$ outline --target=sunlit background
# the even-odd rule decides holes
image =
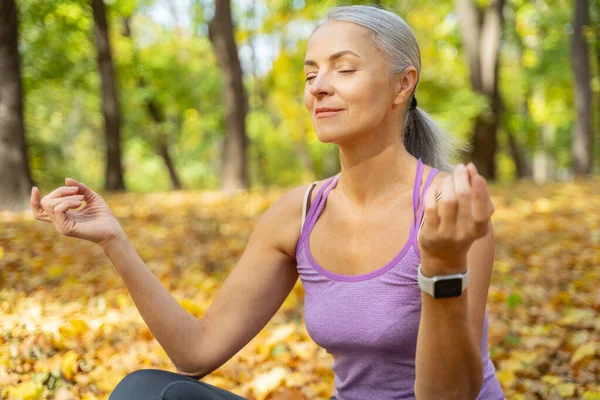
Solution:
[[[419,106],[432,115],[451,134],[474,145],[474,152],[457,161],[473,160],[488,179],[495,207],[496,261],[488,298],[490,355],[508,399],[600,399],[600,205],[600,4],[583,0],[426,0],[355,2],[276,0],[233,0],[230,6],[235,28],[217,30],[214,34],[233,37],[242,72],[218,61],[227,59],[209,36],[209,24],[215,17],[215,2],[199,0],[0,0],[0,94],[0,135],[0,399],[104,399],[125,374],[140,368],[175,369],[145,325],[109,259],[91,243],[59,235],[51,225],[33,220],[27,205],[32,184],[40,188],[43,196],[72,176],[102,194],[146,263],[188,311],[201,318],[231,268],[236,264],[259,217],[286,189],[339,173],[337,147],[319,143],[303,104],[303,62],[307,40],[318,19],[334,4],[378,4],[398,13],[413,27],[422,53],[422,69],[417,94]],[[302,318],[303,289],[299,282],[269,325],[234,358],[203,380],[251,399],[288,400],[328,399],[333,391],[332,358],[308,337]],[[473,141],[475,131],[498,142],[496,150]],[[227,98],[248,100],[247,110],[227,106]],[[246,144],[241,153],[224,146],[226,138]],[[488,75],[497,91],[484,88],[474,76]],[[99,44],[103,15],[110,52]],[[232,129],[232,120],[245,121],[245,129]],[[482,24],[468,24],[465,15],[476,16]],[[235,90],[225,82],[243,80]],[[18,25],[11,18],[15,5]],[[474,38],[483,40],[470,49]],[[116,90],[103,90],[102,82]]]

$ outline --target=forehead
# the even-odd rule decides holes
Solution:
[[[306,56],[306,60],[313,60],[318,62],[326,59],[330,55],[343,50],[349,50],[354,52],[364,59],[370,59],[381,56],[371,37],[372,32],[368,29],[353,23],[344,21],[329,21],[317,29],[312,35],[307,43]]]

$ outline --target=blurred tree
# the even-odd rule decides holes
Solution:
[[[162,106],[159,104],[153,88],[149,88],[138,67],[138,53],[132,38],[132,33],[130,21],[131,15],[123,19],[124,28],[123,31],[124,36],[132,41],[132,57],[133,67],[137,76],[138,87],[143,90],[149,90],[149,94],[145,99],[145,105],[149,115],[156,125],[158,131],[156,137],[156,142],[154,146],[159,156],[162,158],[169,173],[173,189],[178,190],[182,189],[181,181],[179,177],[169,150],[168,136],[164,129],[165,119],[165,114]]]
[[[514,163],[516,175],[519,179],[530,176],[532,173],[530,165],[528,165],[526,157],[526,141],[529,135],[531,117],[528,102],[531,95],[531,89],[527,86],[521,96],[517,96],[514,106],[503,101],[502,104],[502,126],[506,132],[509,151]],[[514,45],[518,68],[522,71],[526,69],[523,61],[524,47],[523,40],[516,30],[516,19],[512,18],[506,22],[506,30],[510,31],[505,40],[509,41]],[[510,5],[515,7],[515,4],[511,2]],[[514,110],[509,109],[513,106]],[[515,10],[511,10],[513,14]]]
[[[588,0],[575,0],[574,9],[573,28],[571,52],[571,64],[574,76],[576,117],[574,133],[572,137],[572,160],[574,173],[578,175],[588,174],[591,173],[593,152],[592,117],[592,93],[590,83],[590,72],[588,46],[585,31],[590,22]]]
[[[23,115],[23,100],[20,61],[18,46],[18,16],[16,6],[13,0],[0,0],[0,209],[15,210],[25,209],[28,205],[30,190],[33,185],[28,162]]]
[[[226,192],[230,192],[248,187],[248,174],[246,162],[246,151],[247,143],[245,118],[248,111],[248,103],[243,82],[242,71],[238,55],[236,43],[234,37],[234,27],[231,12],[230,0],[215,0],[215,14],[208,26],[210,40],[213,44],[219,64],[224,76],[224,100],[226,108],[226,135],[223,152],[221,178],[222,176],[221,188]]]
[[[488,102],[488,108],[476,117],[472,140],[473,146],[471,157],[481,175],[492,180],[496,178],[496,164],[495,159],[497,147],[497,132],[500,121],[501,100],[498,88],[498,77],[501,36],[504,22],[503,13],[504,0],[490,0],[488,5],[484,8],[479,7],[479,2],[473,0],[456,0],[456,11],[459,18],[460,30],[462,35],[463,45],[469,65],[471,83],[473,90],[484,95]]]
[[[111,49],[105,7],[103,0],[92,0],[92,6],[94,22],[94,30],[96,43],[98,62],[98,66],[101,78],[102,106],[105,124],[105,130],[106,150],[107,156],[105,190],[112,191],[119,191],[125,189],[123,178],[123,171],[121,161],[121,120],[116,81],[111,53]]]

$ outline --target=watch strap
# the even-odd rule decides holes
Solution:
[[[427,277],[422,274],[421,265],[419,263],[418,272],[418,284],[421,290],[435,298],[455,297],[461,295],[468,285],[469,268],[467,266],[467,271],[464,273],[441,275],[436,275],[432,277]],[[459,291],[455,289],[457,283],[459,281],[460,285]]]

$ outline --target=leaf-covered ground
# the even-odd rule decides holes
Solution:
[[[497,246],[495,267],[488,299],[490,353],[508,399],[550,399],[571,398],[600,399],[600,180],[555,184],[541,187],[525,182],[504,187],[491,187],[497,213],[493,216]],[[105,399],[124,374],[142,368],[159,368],[174,371],[167,357],[144,324],[117,273],[100,248],[88,242],[60,236],[50,224],[33,220],[28,214],[0,214],[0,399]],[[277,191],[226,198],[217,193],[197,192],[163,193],[142,195],[128,194],[105,197],[146,263],[187,310],[200,317],[244,249],[248,237],[259,216],[282,193]],[[333,389],[332,358],[309,339],[302,320],[302,288],[300,280],[283,306],[263,331],[227,363],[203,380],[251,399],[328,399]]]

